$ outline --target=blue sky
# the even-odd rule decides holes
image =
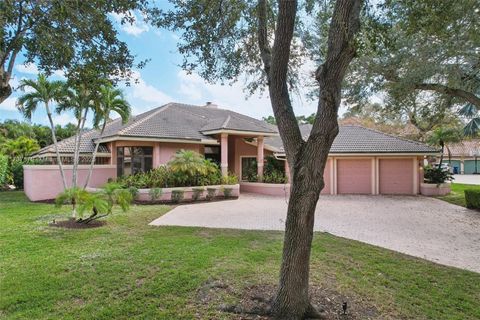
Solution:
[[[138,84],[133,84],[129,87],[123,86],[125,95],[132,107],[134,115],[172,101],[200,105],[204,105],[208,101],[218,104],[222,108],[230,109],[257,118],[272,114],[270,103],[267,95],[257,94],[245,100],[246,95],[243,91],[243,81],[232,85],[208,84],[196,74],[187,74],[178,66],[182,59],[176,48],[178,36],[171,32],[154,28],[144,23],[138,14],[136,24],[117,25],[120,37],[127,43],[132,53],[137,55],[139,61],[145,59],[150,59],[145,68],[135,71],[135,75],[138,80]],[[28,78],[36,78],[38,71],[35,65],[23,65],[23,57],[21,56],[17,59],[11,84],[16,87],[21,79]],[[15,92],[12,96],[0,105],[0,120],[11,119],[23,119],[16,109],[15,102],[19,92]],[[300,95],[293,98],[295,112],[299,115],[310,114],[316,110],[316,103],[308,100]],[[63,125],[74,120],[73,116],[69,113],[64,113],[55,117],[55,123]],[[46,124],[47,120],[44,111],[40,109],[34,115],[32,122]],[[57,72],[51,79],[61,79],[61,72]],[[111,16],[118,21],[120,17]]]

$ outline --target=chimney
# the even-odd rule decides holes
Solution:
[[[209,101],[205,103],[207,104],[204,106],[208,108],[217,109],[218,107],[218,105],[213,103]]]

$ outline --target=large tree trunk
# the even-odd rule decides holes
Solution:
[[[323,174],[331,145],[338,132],[338,110],[341,100],[341,84],[349,64],[355,55],[354,35],[359,30],[359,16],[362,0],[337,0],[333,14],[328,37],[328,47],[324,64],[317,69],[316,76],[319,86],[320,96],[315,120],[308,140],[304,142],[291,104],[287,82],[287,76],[291,42],[294,34],[297,3],[291,0],[280,0],[273,47],[270,48],[267,34],[267,0],[258,0],[258,42],[268,82],[271,103],[285,149],[288,161],[291,165],[292,184],[286,222],[283,254],[278,292],[272,306],[272,314],[278,319],[322,318],[321,314],[311,305],[309,297],[309,266],[316,205],[321,191],[324,187]]]

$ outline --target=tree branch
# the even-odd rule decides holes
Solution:
[[[270,80],[269,85],[269,92],[273,110],[285,149],[287,157],[292,166],[296,155],[304,143],[292,106],[287,85],[287,77],[291,46],[295,25],[295,21],[297,9],[297,1],[291,0],[279,0],[279,10],[276,23],[275,38],[272,50],[269,76]]]
[[[271,62],[271,51],[270,46],[268,42],[267,15],[267,0],[259,0],[257,5],[258,15],[258,43],[260,51],[261,58],[263,62],[265,71],[267,78],[267,83],[271,82],[269,78],[270,74]]]
[[[333,139],[338,131],[338,126],[337,119],[341,96],[341,85],[347,69],[356,52],[354,37],[360,26],[359,14],[361,9],[362,0],[337,0],[334,10],[329,30],[327,51],[326,56],[325,63],[318,68],[315,75],[320,87],[320,97],[316,116],[309,140],[315,140],[322,139],[334,133]]]
[[[413,85],[414,89],[419,90],[433,91],[455,97],[461,98],[480,108],[480,98],[474,94],[465,90],[456,88],[452,88],[442,84],[434,83],[418,83]]]

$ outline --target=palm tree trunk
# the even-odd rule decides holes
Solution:
[[[442,141],[441,146],[441,154],[439,166],[441,169],[442,162],[443,164],[444,154],[444,149],[445,145]]]
[[[85,124],[88,111],[88,108],[86,108],[85,112],[83,117],[80,118],[77,131],[77,135],[75,147],[74,158],[72,177],[72,185],[73,187],[77,187],[78,170],[80,151],[81,138],[83,133],[83,129]]]
[[[99,141],[102,137],[106,126],[106,118],[103,123],[101,131],[96,143],[95,142],[95,146],[94,153],[93,153],[90,165],[89,170],[84,187],[85,188],[87,188],[91,177],[94,165],[98,151],[99,145],[100,144]]]
[[[54,145],[56,154],[57,162],[59,166],[60,172],[62,179],[64,190],[67,189],[67,186],[65,174],[63,166],[58,148],[58,142],[56,136],[55,129],[53,121],[52,116],[48,103],[45,103],[46,110],[50,125],[52,134],[52,138]]]

